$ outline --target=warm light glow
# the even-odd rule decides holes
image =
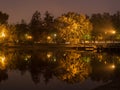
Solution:
[[[5,33],[3,31],[1,35],[3,37],[5,37]]]
[[[112,31],[112,34],[116,34],[116,31]]]
[[[0,38],[5,38],[5,36],[6,36],[4,31],[2,31],[0,35]]]
[[[114,69],[115,67],[114,63],[112,66],[111,64],[111,68]]]
[[[55,33],[54,36],[55,37],[58,35]]]
[[[51,54],[49,52],[47,55],[47,58],[50,58],[51,56]]]
[[[32,36],[28,34],[25,34],[26,39],[27,39],[31,40],[32,38]]]
[[[30,59],[31,57],[31,55],[26,55],[25,58],[26,61]]]
[[[27,36],[28,39],[32,39],[32,36]]]
[[[3,64],[5,60],[5,59],[4,55],[3,58],[1,55],[0,60]]]
[[[46,38],[49,40],[52,38],[49,36]]]
[[[0,56],[0,69],[5,69],[6,65],[5,60],[5,56]]]

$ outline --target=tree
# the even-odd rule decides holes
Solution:
[[[111,16],[113,25],[117,33],[116,34],[116,39],[120,40],[120,11],[117,11],[116,13]]]
[[[1,25],[0,26],[0,42],[6,42],[6,40],[8,40],[9,33],[8,26],[3,24]]]
[[[9,16],[8,14],[4,13],[3,14],[0,10],[0,24],[6,24],[8,20]]]
[[[61,40],[65,42],[69,42],[75,44],[75,43],[79,43],[81,41],[79,40],[85,39],[86,35],[88,38],[90,35],[90,33],[92,29],[92,25],[89,20],[85,15],[82,15],[77,13],[71,12],[66,13],[68,14],[64,14],[56,19],[56,25],[55,25],[57,30],[58,30],[59,35],[58,35],[60,39],[58,40]]]
[[[42,25],[42,21],[40,12],[36,11],[33,15],[31,21],[30,22],[30,26],[31,32],[33,35],[34,42],[35,41],[39,41],[40,40],[40,36],[42,32],[42,28],[41,30]]]
[[[56,70],[56,77],[59,79],[64,81],[68,83],[73,83],[71,84],[81,82],[85,80],[87,77],[88,79],[88,77],[91,72],[91,67],[89,61],[88,63],[86,62],[85,61],[81,53],[73,52],[75,51],[72,51],[68,52],[64,52],[64,55],[59,58],[58,63]]]
[[[31,35],[31,33],[29,27],[24,20],[21,20],[21,23],[16,24],[16,29],[17,39],[20,41],[26,41],[27,40],[27,36],[30,35]],[[32,35],[31,38],[32,40]]]
[[[114,30],[114,27],[111,19],[111,15],[109,13],[105,13],[101,14],[99,13],[97,14],[92,14],[92,17],[91,15],[90,21],[91,21],[93,25],[92,36],[94,36],[94,39],[98,39],[98,40],[106,38],[111,38],[109,37],[113,34],[110,32]]]
[[[55,33],[54,22],[54,18],[47,10],[45,13],[45,17],[43,18],[42,31],[43,29],[42,36],[42,41],[43,39],[42,43],[43,41],[47,42],[47,37],[50,36],[52,37],[52,34]],[[51,41],[52,41],[52,40],[51,39]]]

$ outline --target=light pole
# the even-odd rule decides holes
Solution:
[[[57,34],[55,32],[53,36],[54,36],[54,43],[56,43],[56,38]]]
[[[114,30],[110,33],[112,33],[112,40],[114,44],[114,36],[116,33],[116,31]]]

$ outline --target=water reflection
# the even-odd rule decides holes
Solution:
[[[84,82],[89,78],[94,81],[101,82],[99,81],[106,82],[115,80],[116,76],[119,72],[120,74],[120,56],[115,54],[109,55],[111,54],[106,53],[102,53],[84,52],[69,50],[70,51],[61,50],[51,50],[45,51],[43,50],[39,51],[29,50],[25,51],[21,50],[9,49],[11,50],[1,50],[0,53],[0,82],[1,82],[8,79],[9,73],[8,71],[14,71],[18,70],[22,73],[20,74],[23,75],[28,71],[30,73],[32,81],[36,84],[40,83],[40,80],[43,75],[44,79],[44,83],[49,83],[50,79],[51,81],[53,77],[55,77],[61,81],[72,84],[76,83],[80,83]]]

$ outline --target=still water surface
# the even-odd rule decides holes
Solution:
[[[5,50],[0,50],[0,90],[108,90],[107,87],[110,90],[114,90],[114,88],[120,89],[119,81],[120,79],[120,54],[101,52],[103,53],[90,52],[86,51],[68,50],[28,50],[8,49],[3,49]]]

